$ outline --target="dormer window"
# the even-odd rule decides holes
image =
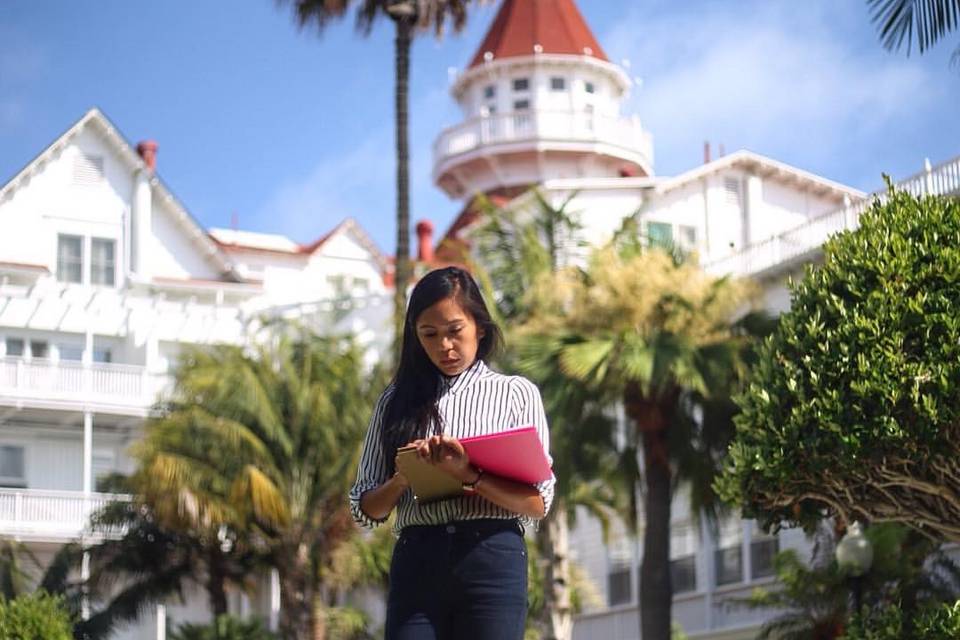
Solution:
[[[58,238],[57,265],[57,279],[62,282],[73,283],[81,283],[83,270],[83,238],[80,236],[60,234]]]
[[[529,78],[515,78],[512,84],[513,90],[517,92],[529,90]]]
[[[486,85],[483,90],[483,97],[486,99],[493,99],[496,95],[496,85]]]
[[[92,238],[91,243],[91,283],[95,285],[115,286],[115,240],[99,238]]]
[[[550,87],[552,91],[564,91],[566,88],[566,82],[564,77],[550,77]]]

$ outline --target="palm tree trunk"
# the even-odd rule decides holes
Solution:
[[[408,92],[410,52],[413,24],[411,17],[402,16],[395,18],[396,35],[395,44],[395,66],[396,78],[395,93],[397,185],[396,219],[397,225],[395,274],[394,323],[395,329],[394,352],[395,358],[398,362],[406,302],[406,290],[410,277],[409,238],[409,154],[408,131]]]
[[[218,549],[214,548],[209,551],[208,562],[207,590],[213,612],[214,618],[227,614],[228,610],[227,600],[225,586],[225,574],[223,566],[223,559]]]
[[[569,640],[572,636],[572,611],[570,594],[569,535],[567,512],[566,506],[560,501],[554,503],[552,510],[538,533],[541,552],[546,560],[546,576],[544,593],[546,621],[547,622],[545,640]]]
[[[640,602],[641,640],[671,640],[672,592],[669,557],[671,506],[671,477],[667,447],[667,432],[665,428],[643,431],[642,436],[645,462],[644,477],[646,492],[644,499],[645,519],[643,555],[640,580]]]

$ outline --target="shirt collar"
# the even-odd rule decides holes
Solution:
[[[454,376],[442,376],[441,381],[441,388],[443,393],[455,393],[467,387],[480,378],[488,369],[486,365],[481,359],[477,358],[474,363],[461,373]]]

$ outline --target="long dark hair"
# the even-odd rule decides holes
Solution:
[[[429,359],[416,334],[416,320],[424,310],[444,299],[453,298],[472,316],[482,337],[479,341],[476,359],[486,361],[502,344],[502,334],[490,314],[477,284],[469,273],[457,267],[447,267],[429,272],[414,287],[406,311],[399,364],[392,383],[393,391],[385,407],[382,432],[383,446],[391,472],[396,449],[416,439],[441,432],[443,425],[436,406],[443,375]]]

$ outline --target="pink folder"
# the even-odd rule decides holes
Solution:
[[[486,435],[459,439],[469,456],[471,463],[486,472],[506,478],[531,484],[549,479],[552,474],[551,469],[535,427],[529,426]]]

